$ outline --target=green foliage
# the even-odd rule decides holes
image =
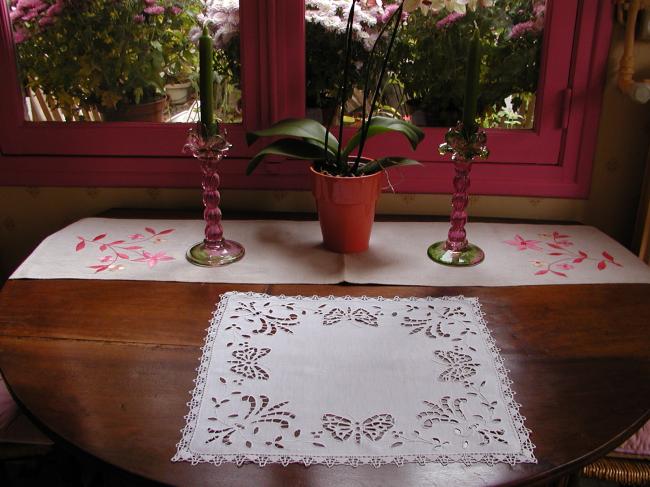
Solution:
[[[240,36],[236,33],[222,49],[215,49],[214,54],[214,68],[221,81],[229,84],[238,89],[240,88],[241,73],[240,50]]]
[[[89,108],[96,106],[103,110],[112,110],[128,104],[148,102],[162,96],[164,83],[189,76],[197,64],[196,48],[188,39],[188,32],[199,4],[198,0],[182,1],[182,10],[171,0],[159,0],[157,5],[165,8],[163,13],[149,15],[143,11],[148,6],[144,0],[66,0],[61,12],[50,25],[40,27],[37,21],[22,23],[20,27],[28,30],[30,37],[17,45],[18,61],[25,85],[42,89],[44,93],[53,97],[64,111],[69,113],[77,107]],[[43,0],[53,5],[55,0]]]
[[[164,35],[160,42],[166,47],[165,51],[164,70],[164,80],[165,84],[181,83],[187,81],[191,81],[195,83],[198,76],[198,69],[199,61],[197,48],[188,35],[190,29],[195,25],[195,21],[192,10],[183,14],[177,15],[174,22],[165,30]],[[186,2],[186,8],[192,7],[192,2]]]
[[[338,159],[339,143],[333,134],[327,132],[326,128],[316,121],[309,119],[288,119],[279,122],[266,129],[248,133],[246,138],[249,146],[261,137],[284,137],[271,143],[258,152],[249,163],[246,173],[250,175],[265,157],[271,155],[278,155],[313,161],[315,168],[320,171],[339,176],[356,176],[372,174],[393,166],[419,164],[417,161],[396,156],[383,158],[371,161],[364,165],[359,165],[356,169],[347,163],[348,157],[354,158],[350,153],[358,147],[361,137],[360,128],[350,140]],[[389,132],[402,134],[409,142],[414,150],[424,137],[424,133],[417,127],[405,121],[376,115],[370,122],[367,138]],[[327,150],[325,150],[327,140]]]
[[[319,23],[306,22],[306,103],[308,107],[325,108],[333,108],[338,102],[338,88],[345,61],[345,34],[328,29]],[[363,89],[363,62],[368,55],[360,41],[353,40],[350,53],[351,63],[349,67],[350,83],[347,90],[346,99],[350,97],[354,88]]]

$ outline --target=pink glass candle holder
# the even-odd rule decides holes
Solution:
[[[189,151],[199,161],[203,177],[202,182],[205,228],[205,239],[188,249],[186,257],[189,262],[197,266],[212,267],[226,265],[238,261],[244,256],[245,249],[239,242],[223,239],[222,215],[219,205],[221,196],[219,190],[220,178],[217,170],[219,163],[232,145],[225,138],[225,131],[220,128],[216,135],[203,136],[200,126],[195,129],[191,129],[185,149]]]
[[[450,218],[450,228],[447,240],[434,243],[427,250],[428,257],[438,263],[453,266],[470,266],[478,264],[484,260],[485,255],[482,249],[475,245],[468,242],[465,227],[467,220],[468,191],[470,184],[470,174],[472,163],[475,158],[487,158],[489,154],[486,144],[487,137],[484,131],[479,131],[469,136],[464,133],[462,122],[449,130],[445,137],[445,142],[439,148],[441,155],[451,153],[455,171],[453,183],[454,191],[452,198],[452,210]]]

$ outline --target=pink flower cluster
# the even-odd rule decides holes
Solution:
[[[239,31],[239,0],[203,0],[203,9],[197,18],[199,25],[207,26],[214,41],[214,45],[216,49],[223,49],[233,38]],[[197,26],[192,28],[189,34],[192,41],[197,42],[203,30]]]
[[[533,18],[529,20],[513,25],[508,36],[509,39],[515,39],[520,38],[526,34],[530,33],[533,34],[537,34],[543,31],[545,18],[546,0],[533,0]]]
[[[145,5],[146,5],[142,12],[136,15],[134,15],[133,19],[135,23],[142,23],[146,20],[146,16],[152,16],[163,15],[166,9],[164,6],[158,4],[158,0],[144,0]],[[183,9],[178,4],[175,4],[166,8],[172,15],[177,15],[181,13]]]
[[[508,37],[511,39],[515,39],[519,38],[523,36],[527,33],[535,31],[534,24],[535,23],[531,20],[523,22],[513,25]]]
[[[21,43],[29,39],[34,32],[41,30],[50,25],[54,24],[57,18],[63,11],[67,7],[73,6],[74,0],[10,0],[9,4],[10,10],[10,19],[12,23],[14,31],[14,39],[17,44]],[[144,0],[144,5],[143,11],[132,18],[135,23],[143,23],[147,16],[152,16],[164,14],[167,9],[173,15],[178,15],[183,11],[180,2],[167,7],[158,4],[158,0]]]
[[[453,12],[448,15],[442,19],[435,23],[438,30],[442,30],[450,26],[465,16],[465,13]]]
[[[17,44],[25,41],[31,36],[30,31],[26,28],[28,24],[36,22],[39,27],[43,28],[54,23],[57,17],[63,10],[65,0],[57,0],[53,3],[47,3],[42,0],[12,0],[10,3],[10,19],[14,28],[14,39]]]
[[[165,9],[163,6],[157,5],[157,0],[144,0],[146,5],[148,5],[144,8],[143,12],[146,14],[151,15],[160,15],[164,13]]]
[[[382,25],[388,22],[391,17],[398,8],[400,6],[397,4],[390,4],[385,6],[383,12],[380,11],[380,14],[378,20]],[[408,18],[408,12],[403,11],[401,15],[401,20],[404,21]],[[370,6],[370,1],[366,4]],[[372,6],[376,6],[376,3],[372,5]]]

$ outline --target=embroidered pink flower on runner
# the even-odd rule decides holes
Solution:
[[[94,246],[103,255],[98,259],[99,263],[88,267],[98,273],[108,270],[110,271],[123,270],[126,262],[147,263],[150,269],[160,262],[175,260],[163,251],[152,253],[145,249],[144,243],[156,245],[165,241],[164,236],[174,232],[173,228],[157,231],[150,227],[145,227],[144,231],[150,235],[148,237],[140,233],[131,234],[125,239],[112,240],[108,237],[108,233],[102,233],[92,238],[79,236],[75,249],[78,253],[87,247]]]
[[[583,250],[576,249],[570,235],[554,231],[551,234],[543,233],[537,235],[544,240],[526,239],[520,235],[515,235],[513,240],[508,240],[503,243],[515,246],[520,251],[531,250],[546,254],[550,259],[530,261],[533,266],[539,268],[534,275],[544,275],[550,273],[562,277],[567,277],[566,271],[571,271],[578,265],[585,262],[594,264],[599,271],[606,269],[608,264],[622,267],[611,254],[604,250],[599,257],[593,257]]]

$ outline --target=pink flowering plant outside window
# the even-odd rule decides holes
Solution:
[[[327,124],[334,113],[334,108],[338,102],[338,87],[340,83],[340,75],[343,71],[345,58],[345,36],[347,19],[352,4],[352,0],[305,0],[306,51],[306,99],[307,113],[318,121]],[[384,9],[381,2],[359,1],[355,6],[355,13],[351,29],[352,33],[349,72],[349,86],[347,87],[346,98],[361,94],[364,88],[364,73],[363,64],[378,37],[381,28],[389,19],[397,5],[393,5],[390,10]]]
[[[169,83],[190,79],[198,63],[197,51],[188,34],[195,21],[199,6],[198,0],[9,0],[10,20],[13,28],[19,74],[23,86],[43,93],[52,108],[61,110],[66,119],[84,119],[84,113],[95,109],[102,113],[115,112],[127,105],[151,102],[165,96],[164,86]]]
[[[407,16],[397,41],[393,77],[386,91],[385,103],[419,125],[445,127],[453,126],[462,116],[465,65],[459,60],[459,53],[466,53],[475,24],[481,29],[482,57],[481,83],[478,109],[481,125],[487,128],[532,128],[534,124],[535,98],[540,72],[540,62],[546,5],[546,0],[461,0],[445,1],[439,0],[426,3],[425,7]]]
[[[216,74],[215,92],[217,105],[217,112],[223,121],[233,123],[242,123],[241,102],[241,68],[240,45],[240,23],[239,0],[202,0],[195,24],[189,31],[189,36],[193,43],[197,45],[203,25],[208,28],[213,39],[213,64]]]

